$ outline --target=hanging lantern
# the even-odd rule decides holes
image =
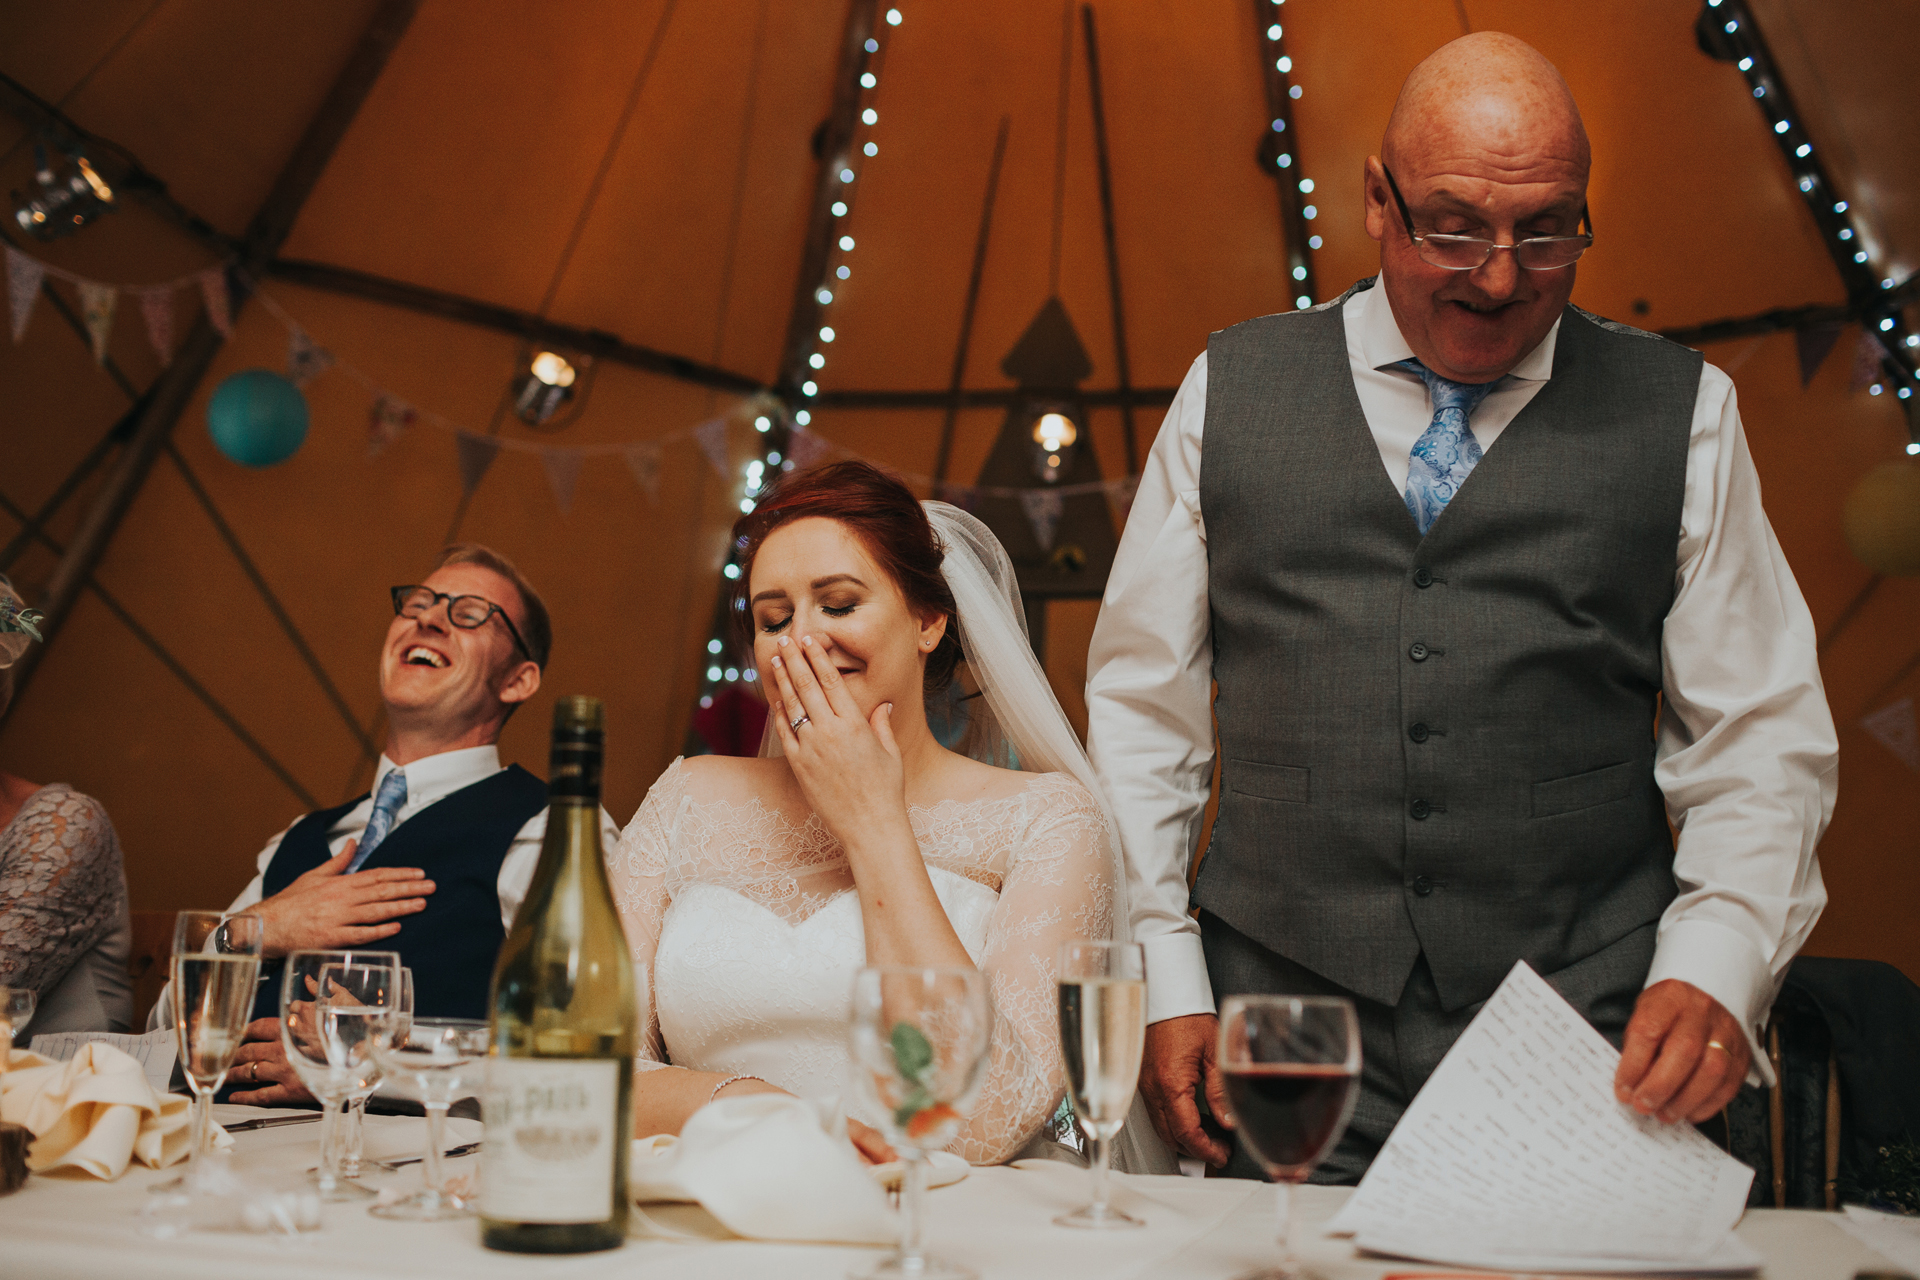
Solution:
[[[207,411],[209,431],[217,448],[230,459],[250,468],[263,468],[277,465],[292,456],[305,440],[309,423],[308,406],[300,390],[284,376],[269,370],[256,368],[238,372],[225,379],[212,395]]]
[[[1067,471],[1074,447],[1080,435],[1078,428],[1062,407],[1046,408],[1036,419],[1031,434],[1034,446],[1033,464],[1035,476],[1047,484],[1057,483]]]
[[[1856,557],[1874,571],[1891,576],[1920,576],[1920,459],[1884,465],[1868,473],[1846,498],[1842,513],[1843,534]]]
[[[573,421],[582,408],[593,365],[591,357],[561,351],[550,346],[523,350],[513,385],[514,409],[517,416],[529,426],[550,431],[560,430]]]
[[[31,197],[16,197],[15,220],[21,230],[40,240],[51,241],[72,234],[116,206],[116,194],[77,148],[66,152],[73,168],[64,175],[57,173],[48,155],[46,143],[35,144],[35,180],[41,189]]]

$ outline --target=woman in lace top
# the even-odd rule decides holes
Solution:
[[[0,771],[0,985],[34,989],[40,1006],[27,1030],[30,1035],[59,1030],[128,1031],[131,1023],[131,989],[126,970],[130,941],[129,907],[120,848],[113,828],[101,804],[63,784],[39,785]],[[0,669],[0,711],[4,711],[11,689],[10,673]]]
[[[711,1098],[778,1089],[844,1113],[852,1103],[845,1037],[853,972],[863,964],[978,967],[986,977],[995,1012],[987,1080],[952,1150],[979,1164],[1011,1159],[1042,1131],[1064,1093],[1053,968],[1060,942],[1110,933],[1115,875],[1106,819],[1098,799],[1070,776],[999,769],[942,747],[929,728],[923,696],[945,690],[962,658],[936,536],[920,506],[901,483],[864,464],[846,463],[805,474],[768,497],[737,531],[747,539],[743,584],[753,649],[783,757],[757,759],[706,757],[676,761],[654,785],[611,859],[614,883],[644,996],[647,1036],[634,1100],[639,1133],[672,1132]],[[849,1135],[869,1158],[889,1156],[877,1134],[852,1120]]]

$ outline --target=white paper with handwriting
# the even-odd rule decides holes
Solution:
[[[139,1035],[99,1032],[60,1032],[33,1036],[30,1043],[31,1050],[55,1061],[65,1061],[74,1057],[83,1044],[96,1041],[106,1043],[130,1055],[140,1062],[149,1083],[157,1093],[164,1095],[168,1092],[177,1054],[177,1042],[174,1029],[168,1028]]]
[[[1362,1249],[1454,1265],[1561,1271],[1739,1273],[1755,1271],[1761,1260],[1730,1233],[1743,1212],[1753,1173],[1688,1125],[1667,1126],[1619,1104],[1612,1090],[1619,1053],[1525,962],[1517,964],[1415,1098],[1359,1186],[1327,1230],[1353,1234]]]

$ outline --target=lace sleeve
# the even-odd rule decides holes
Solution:
[[[1028,788],[1028,822],[1015,843],[997,904],[989,921],[980,967],[986,975],[995,1012],[988,1075],[965,1129],[949,1149],[976,1164],[1000,1163],[1012,1157],[1039,1132],[1058,1106],[1065,1090],[1065,1073],[1057,1028],[1056,956],[1063,941],[1110,936],[1113,885],[1108,833],[1100,806],[1081,784],[1061,775],[1047,775]]]
[[[642,1070],[668,1065],[653,993],[653,964],[669,899],[667,877],[675,836],[686,796],[683,762],[677,758],[657,780],[624,831],[609,862],[610,882],[631,952],[639,1001],[643,1014],[643,1032],[635,1067]]]
[[[0,985],[31,988],[43,995],[66,974],[76,960],[110,932],[124,907],[126,891],[121,854],[114,830],[103,808],[94,799],[57,784],[36,791],[5,832],[5,844],[0,849]]]

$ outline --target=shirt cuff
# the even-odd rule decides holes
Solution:
[[[1646,986],[1668,979],[1679,979],[1707,993],[1739,1020],[1750,1045],[1751,1066],[1746,1078],[1748,1083],[1774,1088],[1776,1080],[1759,1034],[1769,1015],[1776,990],[1770,968],[1756,947],[1738,931],[1708,919],[1680,919],[1669,924],[1660,934]]]
[[[1215,1013],[1215,1004],[1199,934],[1182,931],[1142,940],[1147,974],[1147,1020],[1150,1024],[1176,1017]]]

